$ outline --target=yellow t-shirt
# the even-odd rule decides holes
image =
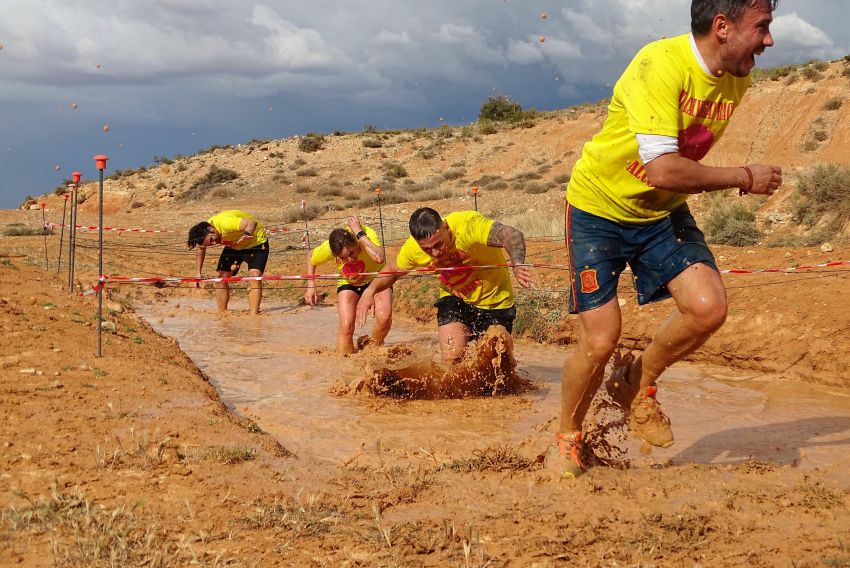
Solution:
[[[660,190],[650,186],[638,150],[637,133],[678,137],[680,155],[699,162],[724,132],[732,115],[750,84],[750,77],[739,78],[725,72],[721,77],[712,77],[701,67],[691,46],[688,34],[651,43],[640,50],[616,83],[606,119],[601,131],[584,145],[581,158],[574,167],[567,190],[567,199],[571,205],[586,212],[611,220],[630,223],[647,223],[660,220],[686,201],[688,194]]]
[[[452,241],[448,251],[437,261],[424,252],[413,237],[409,237],[397,255],[397,266],[403,270],[412,270],[419,267],[430,267],[428,268],[506,264],[502,247],[493,247],[486,245],[494,221],[483,216],[474,210],[450,213],[444,220],[448,225],[452,236]],[[509,269],[505,268],[441,272],[437,273],[440,283],[440,298],[453,295],[474,306],[483,309],[505,309],[514,306],[512,282]]]
[[[239,250],[245,249],[257,246],[264,243],[268,240],[264,227],[257,221],[257,228],[254,230],[252,238],[245,240],[237,245],[237,241],[243,236],[243,232],[240,226],[241,219],[248,219],[256,221],[255,217],[241,210],[227,210],[219,213],[210,218],[208,221],[222,237],[221,244]]]
[[[344,275],[379,271],[384,267],[384,263],[377,263],[361,248],[356,261],[345,264],[331,253],[330,242],[326,240],[313,250],[310,262],[316,267],[332,260],[337,268],[337,272]],[[370,276],[361,276],[354,278],[342,278],[338,280],[338,286],[346,285],[363,286],[371,282],[374,277]],[[380,247],[381,242],[376,232],[370,226],[362,225],[367,237],[371,242]],[[352,232],[350,228],[346,227],[347,232]]]

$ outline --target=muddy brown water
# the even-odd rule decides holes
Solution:
[[[227,406],[252,419],[287,448],[305,458],[344,463],[360,459],[374,460],[413,459],[442,462],[492,446],[509,445],[531,456],[544,450],[551,440],[559,413],[560,375],[566,348],[517,341],[515,351],[519,372],[540,386],[521,395],[453,400],[394,401],[366,395],[337,397],[330,389],[337,380],[348,383],[364,373],[359,356],[339,357],[334,352],[337,318],[335,306],[267,306],[264,316],[251,317],[237,300],[231,305],[235,312],[224,318],[217,316],[212,300],[185,299],[140,307],[138,311],[159,332],[177,339],[182,350],[208,375]],[[745,374],[727,369],[679,365],[667,371],[660,379],[659,397],[673,425],[676,441],[672,447],[641,454],[638,442],[627,438],[618,442],[625,461],[635,468],[667,463],[736,463],[753,460],[827,470],[844,479],[850,478],[846,467],[850,445],[850,391],[781,381],[775,377]],[[436,329],[396,318],[387,343],[410,343],[437,354]]]

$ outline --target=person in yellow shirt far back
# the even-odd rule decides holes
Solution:
[[[217,277],[222,278],[234,276],[243,262],[248,263],[248,276],[262,276],[268,260],[269,252],[268,238],[265,229],[252,215],[240,210],[226,210],[215,215],[206,221],[200,222],[189,230],[188,245],[190,249],[196,248],[197,278],[203,278],[203,267],[207,247],[217,245],[224,246],[217,265]],[[262,296],[262,281],[248,281],[248,295],[250,312],[255,315],[259,313]],[[228,282],[216,282],[215,286],[218,311],[223,312],[227,310],[230,294]]]
[[[355,349],[353,341],[356,308],[363,292],[374,278],[361,273],[380,271],[384,267],[385,255],[380,241],[374,230],[360,222],[357,216],[351,216],[347,222],[347,227],[334,229],[328,239],[311,251],[307,261],[307,274],[314,275],[318,266],[333,260],[342,278],[338,279],[337,296],[337,306],[339,317],[339,323],[337,341],[337,352],[343,354],[353,353]],[[382,345],[390,329],[392,322],[392,289],[388,288],[376,295],[374,300],[375,312],[375,320],[370,338],[378,345]],[[314,306],[319,302],[314,280],[309,279],[305,296],[305,303]]]

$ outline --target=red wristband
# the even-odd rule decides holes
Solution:
[[[748,177],[748,183],[746,188],[742,187],[739,188],[739,195],[743,196],[751,190],[753,186],[754,180],[752,172],[748,166],[742,166],[746,173]]]

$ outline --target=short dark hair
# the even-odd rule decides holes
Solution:
[[[409,230],[414,239],[418,241],[430,237],[439,231],[443,224],[443,220],[437,211],[429,207],[423,207],[414,211],[409,220]]]
[[[204,241],[209,233],[209,228],[213,226],[206,220],[195,225],[189,230],[188,241],[188,248],[190,249],[202,245]]]
[[[692,0],[691,9],[691,31],[696,36],[704,36],[710,32],[713,19],[717,14],[724,14],[733,22],[739,22],[746,9],[761,6],[769,8],[771,12],[775,10],[780,0]]]
[[[328,241],[329,241],[331,251],[334,256],[339,256],[344,247],[354,245],[357,241],[352,233],[342,228],[336,228],[330,233]]]

